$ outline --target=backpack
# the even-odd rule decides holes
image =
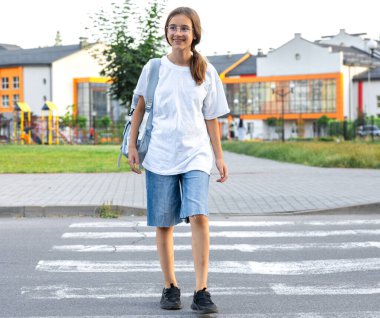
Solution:
[[[158,83],[159,75],[159,71],[161,60],[160,58],[155,58],[150,60],[150,66],[149,71],[147,76],[148,80],[147,93],[147,99],[145,105],[145,111],[144,116],[139,128],[137,141],[136,146],[139,155],[140,169],[141,169],[143,161],[148,150],[152,128],[152,124],[153,114],[152,110],[153,106],[155,89]],[[123,132],[123,138],[122,143],[120,147],[120,152],[118,160],[118,167],[120,168],[121,159],[123,155],[128,159],[128,149],[130,137],[131,128],[131,124],[133,113],[137,105],[139,99],[139,95],[134,94],[132,98],[131,107]]]

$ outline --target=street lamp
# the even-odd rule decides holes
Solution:
[[[377,47],[378,46],[376,41],[372,39],[367,42],[367,46],[370,51],[371,55],[370,56],[370,61],[368,75],[368,107],[370,107],[371,93],[371,71],[372,61],[374,54],[374,52]],[[374,140],[374,133],[373,128],[372,126],[371,129],[371,138],[373,142]],[[374,124],[374,120],[372,114],[371,116],[371,123],[373,127]]]
[[[275,94],[281,97],[282,115],[282,142],[286,141],[285,140],[285,135],[284,116],[284,99],[288,94],[293,93],[294,89],[294,85],[292,82],[289,86],[289,90],[285,91],[285,90],[282,86],[281,88],[276,90],[276,85],[277,84],[273,83],[271,85],[272,94]]]

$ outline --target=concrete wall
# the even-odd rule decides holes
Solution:
[[[341,29],[339,33],[339,34],[336,35],[330,38],[325,39],[320,41],[321,44],[334,45],[338,46],[342,45],[348,47],[353,46],[360,49],[365,51],[369,51],[365,40],[358,36],[354,36],[350,35],[345,32],[345,29]]]
[[[344,76],[343,84],[344,86],[344,115],[347,119],[352,120],[356,119],[358,114],[357,109],[358,109],[357,94],[355,98],[354,85],[355,85],[352,80],[354,76],[363,72],[367,69],[363,67],[347,66],[343,66],[342,72]]]
[[[313,74],[334,73],[341,72],[341,67],[343,60],[342,53],[331,53],[329,49],[321,47],[316,44],[303,39],[300,34],[296,34],[294,39],[275,50],[271,52],[265,57],[257,57],[257,76],[272,76]]]
[[[375,80],[377,81],[370,81],[370,84],[368,84],[368,81],[364,81],[363,84],[363,112],[364,112],[369,116],[373,115],[376,117],[380,116],[380,109],[377,105],[377,96],[380,96],[380,80]],[[358,107],[358,82],[354,82],[353,86],[353,97],[355,102],[356,108],[357,111]]]
[[[51,75],[49,66],[28,66],[24,68],[24,102],[28,103],[33,113],[40,117],[41,114],[41,109],[46,101],[51,100]]]
[[[92,77],[99,77],[100,75],[101,67],[95,58],[92,56],[94,48],[90,49],[84,49],[78,52],[53,63],[52,68],[52,79],[53,77],[52,96],[53,102],[58,106],[60,115],[63,115],[66,111],[67,106],[72,105],[74,101],[73,100],[73,78]]]

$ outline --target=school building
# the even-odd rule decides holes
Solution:
[[[94,118],[107,115],[115,121],[120,117],[120,106],[118,102],[111,99],[109,92],[110,83],[109,79],[100,76],[101,67],[99,61],[95,58],[95,54],[101,52],[104,47],[99,43],[90,44],[83,38],[79,44],[27,49],[22,49],[15,45],[0,44],[0,136],[8,135],[15,129],[14,125],[17,120],[17,111],[29,112],[34,116],[39,117],[43,116],[43,111],[50,110],[56,116],[62,116],[68,111],[87,117],[87,126],[92,127]]]
[[[370,50],[368,46],[369,40],[363,38],[363,34],[348,34],[343,28],[336,36],[324,36],[320,41],[312,42],[305,39],[298,32],[290,41],[266,54],[259,52],[255,55],[249,54],[232,54],[207,57],[216,68],[224,84],[228,102],[231,110],[230,116],[223,120],[223,136],[227,136],[232,127],[234,135],[242,139],[280,139],[283,131],[272,125],[269,119],[277,118],[283,124],[284,138],[300,137],[311,138],[317,135],[316,121],[323,115],[339,120],[355,120],[361,114],[380,117],[380,48]]]
[[[207,57],[217,70],[224,85],[231,113],[224,118],[220,118],[223,138],[233,134],[241,139],[261,139],[265,140],[296,137],[311,138],[317,135],[316,122],[323,115],[339,120],[354,120],[362,115],[380,117],[380,42],[366,39],[364,34],[348,34],[343,28],[337,35],[325,36],[314,42],[304,39],[298,32],[291,40],[279,47],[268,52],[218,55]],[[94,119],[107,115],[115,121],[121,116],[120,104],[108,95],[110,81],[100,76],[101,67],[94,55],[102,51],[102,43],[89,44],[83,38],[79,44],[29,49],[22,49],[15,45],[0,44],[0,136],[9,134],[19,102],[25,103],[20,107],[29,107],[34,116],[40,116],[43,109],[53,107],[58,116],[64,115],[68,109],[74,105],[73,111],[87,118],[87,126],[92,128]],[[277,124],[273,124],[273,119],[277,119]]]

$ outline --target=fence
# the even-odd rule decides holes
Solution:
[[[365,119],[352,121],[344,120],[346,121],[332,121],[328,122],[326,132],[326,136],[330,137],[341,138],[345,140],[366,139],[380,140],[380,118],[373,118],[375,117]]]

